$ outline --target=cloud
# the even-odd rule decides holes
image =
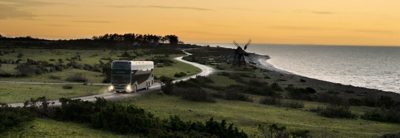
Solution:
[[[12,6],[4,5],[0,4],[0,20],[4,19],[17,18],[29,19],[33,19],[34,15],[28,12],[24,11]]]
[[[168,9],[183,10],[187,10],[204,11],[212,11],[212,9],[196,7],[184,6],[169,6],[153,5],[140,5],[142,6],[138,5],[112,5],[114,6],[109,6],[107,7],[120,8],[149,8],[164,9]]]
[[[320,15],[328,15],[337,14],[335,12],[329,11],[325,11],[311,10],[294,10],[294,12],[299,13],[315,14]]]
[[[185,31],[179,31],[183,33],[194,34],[206,35],[219,36],[230,36],[228,37],[237,36],[242,36],[244,35],[240,34],[228,33],[230,34],[222,33],[209,32],[203,31],[196,31],[189,30]]]
[[[326,15],[334,14],[334,12],[326,11],[311,11],[311,13],[315,14],[319,14]]]
[[[48,2],[33,0],[11,0],[13,1],[9,0],[0,0],[0,4],[3,4],[15,6],[33,7],[38,6],[55,5],[69,5],[65,3],[53,2]]]
[[[354,32],[365,33],[380,34],[398,34],[399,32],[392,30],[380,30],[366,29],[356,29],[358,30],[353,30]]]
[[[53,2],[49,2],[34,0],[0,0],[0,20],[4,19],[8,19],[15,18],[13,19],[19,18],[17,19],[35,20],[39,20],[34,17],[45,16],[52,16],[51,14],[47,15],[37,15],[27,10],[24,10],[28,7],[37,7],[53,5],[71,5],[66,3]]]
[[[110,21],[98,20],[75,20],[72,22],[86,23],[98,23],[103,24],[112,23]]]
[[[288,26],[282,25],[278,25],[276,26],[270,26],[269,28],[277,29],[288,30],[321,30],[322,28],[313,27],[303,26]]]

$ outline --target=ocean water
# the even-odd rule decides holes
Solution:
[[[277,45],[251,45],[248,49],[249,52],[268,55],[272,58],[266,62],[271,64],[275,67],[292,73],[312,78],[333,82],[349,85],[357,86],[388,91],[400,93],[400,47],[362,47],[324,46],[299,46]],[[225,47],[236,48],[231,44],[213,44]]]

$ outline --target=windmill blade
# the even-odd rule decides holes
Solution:
[[[244,50],[246,50],[251,43],[252,40],[250,38],[249,40],[245,46],[244,45]]]
[[[242,47],[235,41],[233,41],[234,45],[238,46],[236,47]]]

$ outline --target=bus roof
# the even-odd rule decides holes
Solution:
[[[137,61],[121,60],[115,60],[117,61],[113,61],[113,63],[130,63],[131,67],[131,70],[137,70],[148,71],[154,69],[154,62],[152,61]]]

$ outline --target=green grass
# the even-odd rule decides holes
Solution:
[[[272,106],[267,106],[256,103],[233,101],[217,100],[217,103],[203,103],[187,101],[181,99],[177,97],[162,95],[153,93],[140,97],[130,99],[122,102],[129,104],[134,104],[163,118],[166,118],[172,115],[177,115],[186,120],[194,120],[203,121],[213,117],[217,119],[224,119],[237,125],[251,135],[258,135],[257,124],[268,124],[275,123],[286,126],[291,130],[304,129],[310,130],[314,137],[375,137],[400,130],[400,125],[398,124],[383,123],[356,119],[334,119],[322,117],[314,113],[308,111],[296,109],[291,109]]]
[[[187,76],[193,75],[198,73],[202,71],[198,68],[189,64],[184,63],[174,60],[174,64],[172,66],[162,67],[158,68],[157,66],[154,70],[154,75],[157,77],[165,76],[167,77],[174,78],[175,73],[178,73],[183,72],[187,74]]]
[[[8,54],[0,56],[0,59],[7,60],[16,60],[18,54],[22,54],[21,62],[25,62],[28,58],[33,60],[40,61],[46,61],[53,64],[58,63],[58,59],[62,59],[64,63],[68,63],[67,59],[71,58],[77,55],[80,55],[82,61],[77,61],[77,63],[82,64],[87,64],[92,65],[97,64],[101,61],[107,63],[108,61],[102,59],[106,58],[110,58],[113,60],[118,60],[125,51],[121,50],[111,50],[107,49],[103,50],[99,49],[95,50],[81,50],[59,49],[15,49],[15,53]],[[29,77],[15,78],[0,78],[0,80],[7,80],[30,81],[60,82],[65,80],[66,76],[71,75],[77,72],[82,72],[88,77],[91,82],[101,82],[105,78],[98,73],[87,71],[78,70],[65,70],[61,72],[50,73],[46,74]],[[165,67],[155,68],[155,76],[159,77],[164,76],[174,78],[175,73],[183,72],[189,75],[192,75],[200,72],[200,69],[190,65],[173,60],[174,57],[182,56],[184,54],[172,54],[168,56],[175,62],[172,66]],[[135,53],[143,53],[142,55],[131,60],[144,60],[151,59],[155,56],[164,56],[157,54],[143,54],[146,53],[146,49],[138,49]],[[3,67],[0,67],[0,71],[11,73],[15,73],[15,69],[16,65],[3,64]],[[62,78],[59,80],[49,79],[49,75],[58,76]],[[133,50],[127,50],[131,55],[135,55]]]
[[[76,74],[83,74],[84,77],[88,79],[88,82],[93,83],[101,83],[104,79],[104,77],[102,73],[89,71],[77,69],[68,69],[59,72],[45,73],[47,74],[38,75],[27,77],[20,77],[4,78],[0,78],[0,80],[7,81],[23,81],[42,82],[66,82],[66,79],[70,76]],[[58,79],[54,79],[50,78],[51,76],[56,77],[60,78]]]
[[[30,122],[23,124],[19,127],[12,128],[12,129],[6,132],[0,133],[1,138],[2,137],[8,137],[12,138],[17,137],[38,137],[42,138],[49,137],[76,137],[95,138],[93,137],[99,138],[97,137],[106,138],[111,138],[128,137],[124,135],[120,135],[105,131],[93,129],[85,125],[75,123],[65,122],[61,122],[52,120],[44,119],[36,119],[31,122]]]
[[[12,74],[16,73],[16,69],[15,71],[16,65],[12,64],[1,64],[0,71],[1,72],[9,73]]]
[[[236,81],[225,76],[219,75],[212,75],[209,77],[212,81],[213,79],[214,84],[213,82],[211,85],[219,87],[226,87],[231,85],[235,85],[238,84]]]
[[[0,83],[0,102],[4,103],[23,102],[30,99],[31,98],[35,98],[44,96],[48,98],[49,99],[56,99],[64,97],[66,98],[70,98],[82,96],[92,95],[102,93],[106,91],[104,87],[105,86],[95,86],[77,85],[73,85],[73,89],[63,89],[62,86],[64,85],[34,85],[20,84],[16,84]]]

